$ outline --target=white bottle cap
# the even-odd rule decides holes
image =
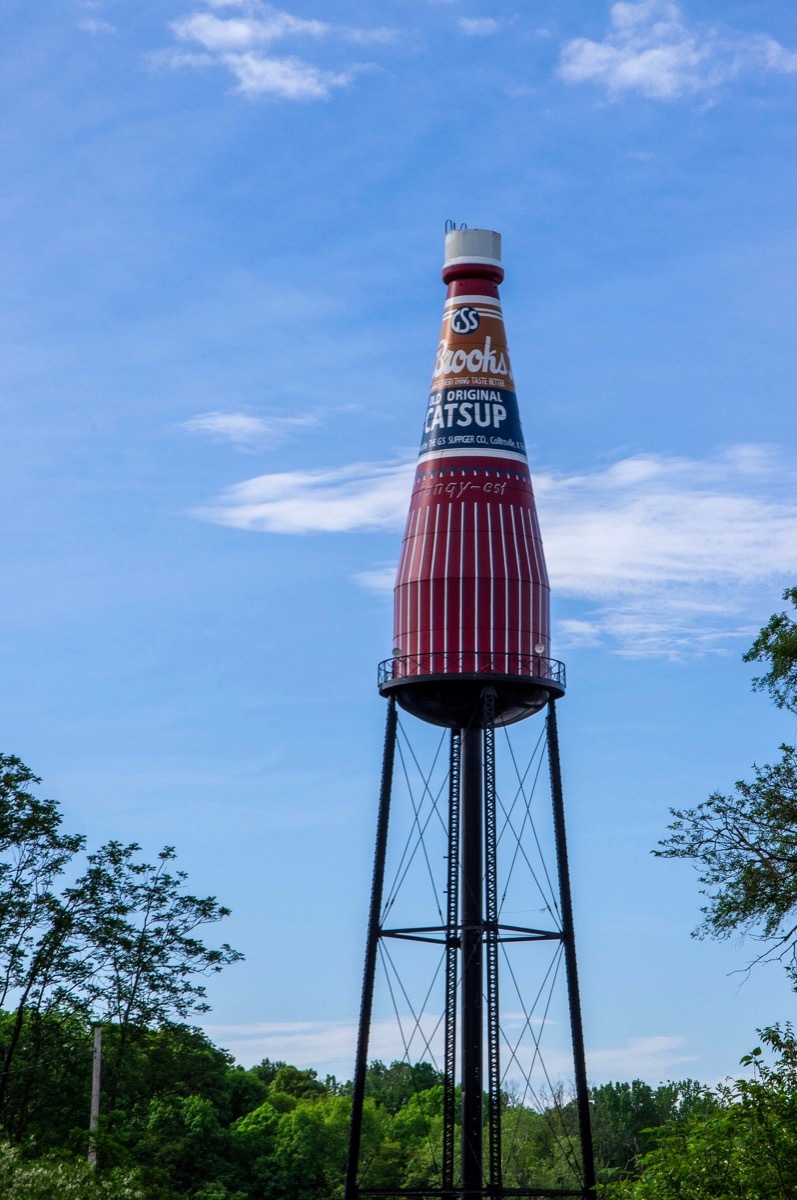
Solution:
[[[501,268],[501,233],[489,230],[464,228],[451,230],[445,236],[445,267],[468,263],[485,264]]]

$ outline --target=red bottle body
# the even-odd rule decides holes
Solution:
[[[394,650],[404,676],[466,673],[540,675],[535,659],[548,659],[550,642],[549,586],[527,458],[521,429],[497,283],[504,272],[478,263],[460,263],[444,272],[448,290],[420,452],[395,587]]]

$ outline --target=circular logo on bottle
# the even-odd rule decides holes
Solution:
[[[450,319],[450,324],[453,331],[458,334],[462,335],[471,333],[479,327],[480,322],[480,318],[477,310],[469,306],[463,306],[454,310]]]

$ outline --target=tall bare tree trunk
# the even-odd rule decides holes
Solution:
[[[91,1167],[96,1168],[97,1160],[96,1134],[99,1117],[102,1062],[102,1028],[100,1024],[94,1024],[93,1029],[94,1035],[92,1069],[92,1086],[89,1131],[88,1162]]]

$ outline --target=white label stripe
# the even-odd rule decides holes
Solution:
[[[418,463],[423,463],[433,459],[448,457],[468,457],[477,459],[488,458],[501,458],[519,462],[528,467],[528,460],[525,454],[508,450],[501,450],[483,447],[441,449],[424,453],[418,457]]]
[[[485,305],[501,313],[502,308],[500,299],[484,295],[463,295],[445,299],[444,310],[465,304],[475,307],[478,305]]]

